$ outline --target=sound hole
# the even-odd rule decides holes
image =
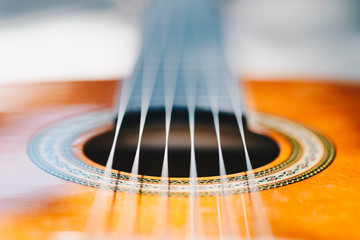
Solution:
[[[141,143],[140,154],[139,174],[151,176],[161,176],[165,142],[165,113],[164,109],[150,109],[147,118]],[[199,177],[213,176],[219,176],[219,157],[214,125],[211,112],[201,110],[197,110],[195,116],[196,120],[195,129],[195,149],[197,169]],[[169,138],[169,176],[174,177],[189,177],[190,161],[190,135],[188,121],[188,114],[186,109],[176,108],[173,112]],[[246,171],[246,165],[243,147],[236,121],[235,116],[224,112],[220,114],[220,125],[222,149],[227,174],[231,174]],[[113,169],[126,172],[131,172],[137,144],[139,131],[140,112],[130,112],[125,115],[116,148]],[[279,147],[273,140],[266,136],[251,132],[246,126],[245,133],[247,145],[253,168],[257,168],[265,165],[273,161],[279,155]],[[94,137],[87,141],[84,147],[84,152],[87,157],[98,164],[105,166],[110,151],[114,136],[114,130]]]

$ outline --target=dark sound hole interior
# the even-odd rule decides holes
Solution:
[[[151,176],[161,176],[165,142],[165,113],[164,109],[150,109],[147,117],[140,149],[140,155],[139,174]],[[210,111],[197,110],[195,116],[195,151],[197,168],[199,177],[212,176],[219,176],[219,158],[216,138],[212,115]],[[188,119],[188,112],[184,109],[174,109],[172,116],[169,139],[169,176],[174,177],[188,177],[190,168],[190,137]],[[246,171],[246,166],[243,147],[235,117],[233,114],[225,113],[220,113],[220,127],[222,147],[226,170],[227,174],[236,173]],[[126,114],[121,128],[116,148],[113,169],[126,172],[131,172],[137,144],[139,131],[140,112],[131,112]],[[273,140],[266,136],[260,135],[250,131],[245,126],[245,135],[249,153],[253,168],[257,168],[273,161],[279,155],[279,147]],[[84,152],[87,157],[98,164],[105,166],[113,140],[114,134],[114,130],[94,137],[87,142],[84,147]]]

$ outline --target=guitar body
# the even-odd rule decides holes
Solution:
[[[118,83],[114,81],[103,81],[99,82],[72,82],[8,86],[0,88],[0,239],[76,239],[112,239],[139,239],[143,238],[158,239],[164,236],[173,239],[189,238],[189,196],[182,194],[173,194],[169,196],[144,192],[136,193],[123,190],[113,191],[99,189],[95,179],[85,183],[58,173],[54,169],[49,169],[37,159],[36,142],[43,130],[67,119],[109,109],[113,106]],[[219,225],[217,195],[210,193],[194,197],[198,200],[197,235],[211,239],[218,239],[221,235],[230,237],[263,236],[261,222],[267,221],[271,227],[271,232],[276,239],[360,239],[360,231],[358,227],[360,220],[360,116],[359,108],[360,96],[360,86],[355,84],[346,84],[333,82],[287,81],[258,81],[245,81],[246,99],[252,111],[279,117],[314,130],[326,140],[325,149],[329,144],[328,155],[325,163],[312,174],[300,178],[291,178],[286,182],[270,185],[255,191],[261,198],[264,211],[256,216],[252,213],[260,208],[252,201],[252,193],[245,192],[233,192],[219,197],[221,202],[227,202],[226,208],[220,207],[221,212],[230,212],[232,217],[221,216],[221,228]],[[84,145],[89,138],[104,130],[105,126],[76,135],[70,144],[70,149],[60,149],[60,155],[70,151],[78,160],[98,169],[105,168],[88,159],[82,151]],[[253,171],[258,172],[280,164],[288,157],[293,147],[282,134],[264,132],[280,146],[279,156],[272,162]],[[211,181],[212,176],[203,178]]]

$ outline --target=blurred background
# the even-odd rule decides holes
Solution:
[[[128,76],[136,60],[141,41],[140,26],[142,14],[150,0],[0,0],[0,84],[10,84],[28,82],[113,79]],[[345,81],[360,81],[360,0],[214,0],[223,13],[226,36],[226,46],[230,65],[237,75],[255,78],[291,78],[308,77],[318,79],[329,79]]]

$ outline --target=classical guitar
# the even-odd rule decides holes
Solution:
[[[201,0],[192,3],[188,0],[178,1],[153,1],[146,14],[144,32],[144,45],[132,76],[122,81],[111,80],[105,81],[49,83],[7,86],[0,88],[0,197],[0,239],[329,239],[359,239],[360,205],[360,174],[358,170],[360,153],[360,116],[358,104],[360,100],[360,85],[322,79],[245,79],[233,81],[223,53],[218,9],[212,2]]]

